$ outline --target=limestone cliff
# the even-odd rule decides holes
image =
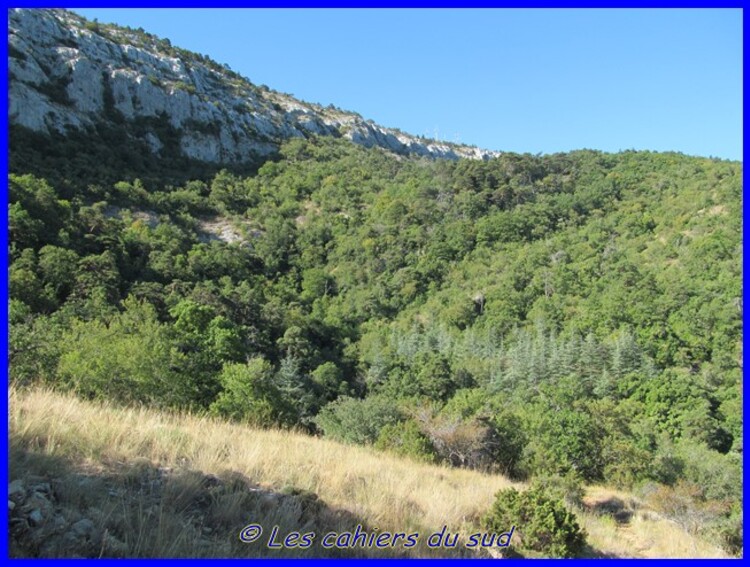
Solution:
[[[324,135],[344,137],[364,146],[378,146],[400,154],[456,159],[461,157],[487,159],[496,153],[471,147],[435,141],[409,135],[397,130],[379,126],[355,113],[304,102],[264,86],[258,87],[236,73],[204,56],[173,47],[170,42],[142,31],[91,22],[65,10],[15,9],[9,12],[9,72],[10,82],[9,121],[38,132],[61,132],[93,126],[102,122],[142,121],[140,137],[157,155],[164,145],[158,128],[148,128],[149,119],[167,120],[179,134],[180,149],[185,156],[210,163],[240,163],[254,156],[272,154],[284,140],[294,137]]]

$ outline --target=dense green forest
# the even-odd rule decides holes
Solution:
[[[259,425],[288,427],[436,462],[501,472],[517,479],[546,479],[559,485],[594,482],[659,493],[665,510],[679,520],[692,522],[733,552],[741,548],[741,357],[741,164],[672,153],[583,151],[541,156],[506,154],[489,161],[436,161],[407,158],[329,138],[288,141],[273,159],[230,172],[195,163],[151,160],[127,145],[108,142],[106,131],[69,139],[44,139],[15,128],[11,140],[10,211],[10,380],[21,386],[38,384],[77,392],[81,396],[209,413]]]

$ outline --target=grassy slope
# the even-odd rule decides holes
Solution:
[[[275,524],[304,531],[342,531],[362,522],[369,530],[429,534],[447,524],[452,533],[470,534],[478,531],[477,519],[489,506],[496,491],[514,484],[500,476],[411,462],[362,447],[353,447],[295,433],[254,429],[190,415],[169,415],[146,409],[127,409],[81,401],[75,398],[41,390],[23,391],[10,389],[11,480],[41,477],[53,483],[58,509],[69,517],[90,517],[119,537],[121,556],[279,556],[282,552],[264,549],[265,538],[252,544],[240,544],[236,537],[242,527],[254,520],[269,528]],[[725,557],[719,549],[700,541],[640,506],[631,496],[599,487],[589,487],[586,500],[591,506],[615,496],[634,505],[635,513],[627,524],[618,524],[611,518],[584,512],[578,516],[588,532],[593,555],[624,557]],[[298,502],[277,497],[290,487],[314,492],[320,498],[314,513]],[[143,482],[164,482],[156,515],[149,508]],[[212,492],[209,502],[197,507],[208,473],[224,480],[224,488]],[[45,552],[30,545],[11,551],[20,556]],[[436,555],[422,545],[408,551],[413,556]],[[290,551],[289,555],[320,555],[320,548]],[[385,556],[384,551],[370,551],[369,556]],[[200,512],[201,526],[195,527],[195,516]],[[231,484],[231,477],[248,481]]]

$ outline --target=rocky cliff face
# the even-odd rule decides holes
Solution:
[[[364,146],[378,146],[397,153],[431,157],[488,159],[496,153],[471,147],[431,141],[379,126],[355,113],[303,102],[285,94],[254,85],[239,75],[205,57],[171,46],[170,42],[141,31],[89,22],[73,13],[61,10],[17,9],[9,11],[10,122],[44,133],[89,127],[101,122],[141,122],[140,137],[157,154],[164,147],[157,128],[148,128],[154,119],[167,120],[180,136],[180,150],[188,157],[212,163],[238,163],[248,160],[250,156],[271,154],[287,138],[327,135],[344,137]]]

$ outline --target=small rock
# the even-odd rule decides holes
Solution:
[[[59,531],[66,527],[67,522],[63,516],[55,516],[52,521],[53,526],[54,530]]]
[[[38,510],[43,517],[49,516],[52,512],[54,508],[51,502],[43,495],[35,492],[28,498],[23,506],[23,511],[24,511],[30,514],[34,510]]]
[[[18,479],[9,483],[9,498],[18,501],[23,499],[25,495],[25,488],[22,480]]]
[[[36,508],[30,512],[28,516],[28,520],[31,526],[40,526],[43,521],[43,516],[41,510]]]
[[[9,499],[8,502],[8,510],[10,511],[14,510],[14,509],[16,506],[15,502]]]
[[[70,533],[78,537],[84,538],[89,537],[94,533],[95,527],[92,521],[87,518],[83,518],[85,519],[80,520],[71,526]]]

